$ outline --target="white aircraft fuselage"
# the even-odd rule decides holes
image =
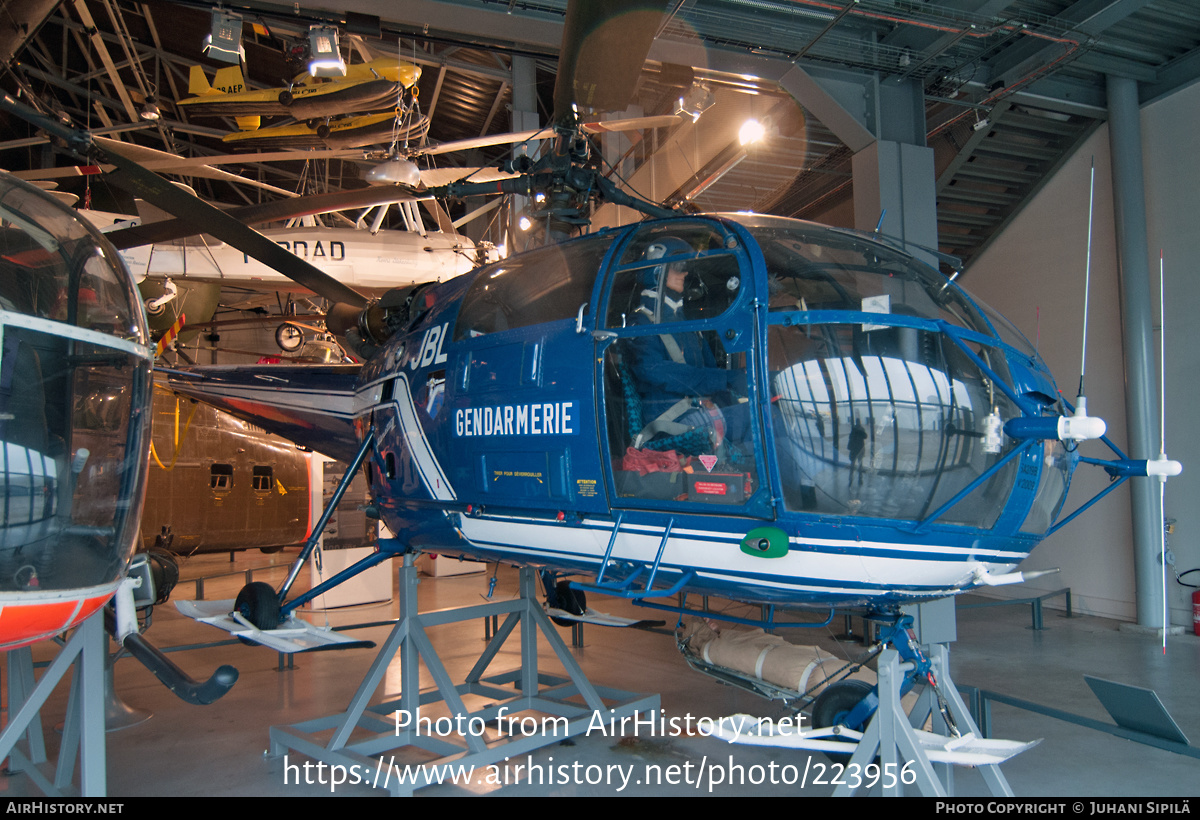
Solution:
[[[375,292],[414,283],[448,279],[470,270],[478,264],[476,247],[467,237],[435,232],[423,234],[405,231],[381,231],[377,233],[350,228],[296,227],[262,232],[281,246],[356,290]],[[191,237],[184,241],[131,248],[120,252],[138,282],[148,278],[171,278],[178,281],[204,281],[255,288],[296,290],[294,282],[239,250],[209,238]]]

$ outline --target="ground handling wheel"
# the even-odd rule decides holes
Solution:
[[[270,585],[262,582],[253,582],[242,588],[235,601],[235,611],[260,630],[272,630],[279,626],[281,613],[278,595]]]
[[[573,615],[585,615],[587,608],[586,597],[583,591],[571,587],[569,580],[559,580],[553,587],[547,586],[547,602],[550,607],[563,610]],[[568,619],[551,617],[552,622],[561,627],[572,627],[576,622]]]
[[[813,728],[825,728],[841,725],[856,731],[864,731],[866,721],[862,721],[855,725],[848,725],[845,721],[853,709],[874,691],[874,687],[860,680],[843,680],[832,684],[825,688],[816,699],[812,707],[811,720]],[[844,763],[850,759],[851,754],[842,755],[827,753],[832,761]]]

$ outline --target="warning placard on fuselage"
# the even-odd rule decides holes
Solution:
[[[569,491],[569,478],[568,461],[565,449],[553,448],[549,450],[496,451],[477,453],[474,458],[477,465],[477,488],[494,501],[501,501],[504,496],[511,501],[521,503],[550,498],[555,499],[567,499]]]

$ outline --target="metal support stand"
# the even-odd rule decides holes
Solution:
[[[105,724],[108,731],[115,731],[139,725],[150,719],[154,713],[143,709],[131,707],[122,700],[115,690],[114,678],[115,656],[108,656],[106,664],[104,682],[105,710]]]
[[[76,754],[80,761],[79,795],[85,797],[106,797],[106,767],[104,682],[107,642],[102,609],[77,628],[34,686],[33,654],[28,646],[8,651],[7,656],[9,722],[0,735],[0,758],[9,757],[11,771],[26,774],[47,797],[63,797],[75,793],[71,786],[74,777]],[[40,709],[72,665],[76,667],[72,680],[57,765],[49,774],[42,771],[47,760],[40,718]],[[23,739],[27,742],[19,750],[18,743]]]
[[[934,733],[949,735],[949,730],[943,717],[934,687],[927,685],[910,714],[906,715],[900,700],[900,690],[905,671],[899,653],[889,647],[880,654],[878,666],[878,683],[879,705],[851,759],[850,766],[857,765],[860,772],[878,756],[880,771],[896,773],[896,777],[881,779],[882,794],[886,796],[897,796],[903,793],[904,779],[925,797],[945,797],[953,792],[952,766],[939,766],[942,777],[938,777],[928,752],[919,739],[914,728],[923,726],[932,717]],[[949,676],[948,652],[945,646],[934,644],[929,651],[932,668],[948,713],[961,735],[982,736]],[[992,796],[1012,797],[1013,793],[997,764],[977,765]],[[852,796],[858,789],[840,784],[833,796]],[[911,776],[900,776],[906,767]]]
[[[596,712],[607,720],[659,709],[659,695],[640,695],[592,686],[538,603],[535,571],[527,568],[520,572],[520,593],[518,599],[422,614],[417,611],[417,572],[409,553],[399,571],[399,619],[344,713],[270,729],[270,754],[277,756],[292,749],[318,761],[380,774],[371,785],[387,789],[394,796],[411,796],[415,789],[440,782],[426,773],[449,762],[473,767],[482,774],[491,765],[504,765],[505,760],[586,732]],[[462,684],[454,685],[426,633],[428,627],[496,615],[506,616]],[[522,664],[518,670],[484,679],[488,666],[514,631],[520,635]],[[367,706],[397,654],[401,662],[401,698],[374,706]],[[537,646],[539,629],[568,675],[567,679],[539,673]],[[418,661],[423,661],[437,688],[421,693]],[[535,734],[525,734],[526,718],[531,716],[543,730]],[[482,705],[470,711],[463,700],[464,695],[480,697]],[[407,765],[410,777],[398,782]],[[426,708],[444,702],[446,710]],[[431,722],[449,712],[439,725]],[[453,725],[454,733],[437,729]]]

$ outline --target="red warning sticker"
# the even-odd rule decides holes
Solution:
[[[727,491],[727,485],[719,482],[714,482],[696,481],[692,487],[698,494],[725,495]]]

